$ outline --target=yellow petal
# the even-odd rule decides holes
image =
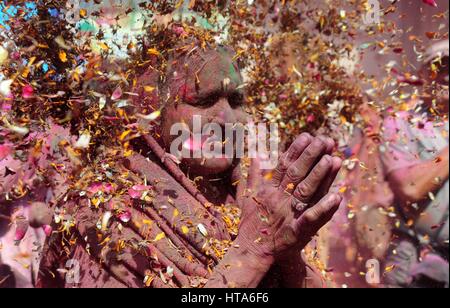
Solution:
[[[59,57],[60,59],[63,63],[67,62],[67,55],[65,51],[60,51],[59,53]]]
[[[148,220],[144,219],[143,222],[143,224],[151,226],[153,222],[150,220]]]
[[[159,51],[154,48],[150,48],[152,49],[148,49],[147,52],[150,56],[151,55],[160,56],[161,55]]]
[[[188,234],[189,232],[189,228],[186,226],[182,226],[181,229],[183,233],[184,234]]]
[[[395,269],[395,265],[391,265],[393,266],[387,266],[385,269],[385,273],[389,273],[393,271]]]
[[[79,13],[81,15],[79,16],[83,18],[87,16],[87,10],[85,9],[81,9]]]
[[[162,232],[160,233],[155,237],[154,242],[157,242],[165,238],[165,234],[166,233]]]
[[[178,209],[175,209],[173,213],[173,218],[175,218],[179,216],[179,212]]]
[[[126,130],[128,131],[125,131],[120,135],[119,140],[122,141],[127,137],[125,136],[128,136],[131,132],[131,130]]]

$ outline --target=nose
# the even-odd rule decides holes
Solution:
[[[238,118],[236,111],[232,108],[227,98],[220,98],[216,105],[217,108],[213,116],[215,117],[214,122],[215,122],[221,125],[225,125],[227,123],[237,123],[239,119]]]

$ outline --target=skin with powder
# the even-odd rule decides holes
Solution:
[[[86,204],[86,200],[72,200],[63,205],[64,212],[74,218],[76,231],[70,247],[70,258],[78,260],[82,268],[79,287],[141,287],[145,285],[158,288],[203,286],[208,287],[258,287],[274,265],[281,264],[282,273],[298,273],[294,275],[285,275],[285,286],[302,286],[308,271],[299,254],[320,228],[330,220],[342,201],[341,195],[328,192],[341,166],[341,159],[331,156],[335,144],[331,139],[302,134],[280,158],[277,168],[268,176],[261,171],[258,158],[251,160],[244,170],[238,160],[219,158],[182,160],[179,167],[166,155],[174,136],[170,136],[170,127],[175,123],[183,122],[192,128],[192,116],[201,116],[202,123],[246,123],[248,118],[243,109],[242,81],[231,51],[225,48],[208,48],[203,51],[186,50],[171,60],[165,82],[161,87],[162,119],[160,141],[151,136],[144,137],[152,151],[140,150],[150,158],[137,154],[122,161],[110,162],[111,167],[127,181],[135,183],[128,194],[108,202],[107,211],[103,208],[97,209]],[[37,285],[42,287],[69,286],[63,277],[49,275],[65,265],[66,259],[61,256],[62,234],[53,234],[46,242]],[[238,236],[230,236],[220,215],[208,202],[215,203],[217,199],[236,204],[241,211]],[[208,250],[209,245],[219,245],[228,241],[234,241],[220,257]],[[185,174],[203,177],[204,186],[196,188]],[[210,201],[210,192],[214,191],[219,198]],[[306,204],[301,210],[293,204]],[[210,182],[215,178],[223,178],[220,182]],[[139,198],[144,191],[148,198]],[[152,272],[159,268],[161,272]]]

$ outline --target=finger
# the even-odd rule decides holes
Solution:
[[[148,218],[134,209],[131,209],[132,217],[130,227],[141,240],[146,239],[154,239],[160,234],[164,234],[168,237],[152,244],[153,250],[159,254],[161,254],[171,262],[185,274],[191,276],[208,277],[208,272],[201,264],[196,262],[195,257],[191,255],[190,251],[179,241],[175,241],[175,239],[160,229],[161,226],[153,225],[149,227],[142,223],[143,219]]]
[[[259,158],[254,158],[256,159],[251,159],[247,184],[247,188],[250,192],[254,192],[261,183],[262,181],[262,175],[260,166],[260,162]]]
[[[182,287],[187,287],[190,285],[188,276],[183,273],[175,264],[153,245],[147,242],[146,246],[141,248],[139,252],[143,255],[147,257],[154,258],[161,266],[167,270],[171,268],[173,272],[173,277],[178,284]],[[139,272],[143,272],[144,268],[138,268]]]
[[[302,202],[306,203],[310,201],[316,193],[321,187],[322,183],[326,180],[331,170],[333,161],[331,156],[325,155],[309,174],[296,188],[293,194],[295,198]]]
[[[117,262],[119,254],[116,250],[112,248],[113,244],[111,242],[102,247],[100,254],[92,254],[92,250],[88,248],[87,243],[84,238],[79,237],[78,245],[75,249],[71,258],[79,261],[80,264],[89,264],[90,269],[95,268],[106,273],[103,274],[104,278],[108,277],[108,283],[114,282],[114,284],[119,283],[129,288],[142,288],[143,286],[142,282],[143,278],[131,270],[127,269],[124,264]],[[90,275],[84,271],[83,271],[80,278],[83,280]],[[150,264],[147,261],[145,267],[148,268]]]
[[[143,277],[145,276],[145,270],[148,269],[148,257],[152,256],[156,256],[161,265],[166,268],[171,267],[173,270],[174,277],[181,286],[189,286],[187,277],[180,269],[180,265],[192,270],[193,273],[200,273],[195,265],[190,266],[187,259],[183,258],[176,249],[168,245],[168,240],[164,238],[159,241],[155,241],[154,246],[147,241],[152,240],[162,233],[158,226],[154,225],[150,227],[141,222],[147,217],[133,208],[129,208],[132,215],[131,222],[119,233],[117,232],[118,222],[114,219],[108,229],[109,233],[109,244],[103,246],[97,236],[97,231],[89,226],[95,226],[89,218],[98,216],[91,213],[91,209],[83,210],[88,207],[82,207],[78,212],[78,218],[83,222],[78,225],[78,229],[82,238],[88,243],[92,254],[104,262],[111,260],[110,266],[120,267],[117,261],[131,269]],[[122,254],[128,250],[118,252],[114,243],[118,243],[123,239],[127,239],[127,242],[137,242],[141,241],[145,246],[145,250],[137,249],[135,254],[127,253]]]
[[[309,145],[313,139],[312,136],[306,133],[303,133],[295,140],[286,153],[281,156],[279,163],[277,167],[274,171],[272,179],[274,186],[279,187],[284,177],[286,172],[291,164],[295,162],[298,158]]]
[[[130,247],[126,247],[122,254],[115,259],[110,265],[106,264],[110,273],[117,279],[128,287],[131,288],[140,288],[144,287],[144,278],[151,278],[152,280],[150,286],[154,288],[171,288],[169,284],[164,283],[158,275],[149,270],[152,266],[148,258],[139,252],[135,251]]]
[[[304,150],[299,159],[298,159],[288,168],[284,178],[282,180],[280,188],[284,190],[289,193],[292,193],[299,183],[304,180],[309,173],[314,167],[321,157],[325,153],[327,146],[325,142],[318,138],[315,138],[309,146]]]
[[[326,148],[325,153],[329,155],[331,155],[332,154],[335,147],[335,143],[333,139],[332,138],[321,135],[317,137],[320,139],[326,144]]]
[[[326,179],[317,192],[313,199],[318,201],[324,197],[329,192],[331,187],[335,181],[339,172],[340,172],[342,165],[342,159],[338,157],[332,157],[332,166],[330,171]]]
[[[118,257],[113,261],[107,262],[103,265],[107,267],[109,272],[117,279],[126,285],[130,288],[140,288],[144,287],[143,280],[144,276],[138,273],[135,269],[138,268],[136,264],[137,263],[145,262],[143,268],[150,268],[150,262],[145,258],[141,256],[133,257],[127,253]],[[141,260],[136,260],[139,258]]]
[[[302,237],[305,241],[307,243],[325,224],[329,222],[338,209],[340,204],[342,201],[342,197],[338,194],[328,194],[316,205],[308,210],[296,220],[296,224],[294,229],[297,235]]]

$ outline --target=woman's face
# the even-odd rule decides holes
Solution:
[[[220,56],[202,66],[203,71],[197,72],[193,84],[189,84],[191,80],[190,75],[183,84],[178,83],[177,92],[181,86],[183,94],[177,93],[178,100],[175,102],[170,98],[162,112],[162,136],[166,151],[170,151],[171,144],[179,135],[171,135],[171,129],[173,125],[182,123],[188,127],[190,132],[194,132],[194,115],[199,119],[201,128],[210,123],[218,124],[222,130],[222,141],[225,145],[225,126],[228,122],[233,125],[237,123],[246,124],[247,116],[243,108],[243,95],[239,88],[242,82],[238,67],[233,63],[231,54],[217,52]],[[231,169],[235,157],[223,157],[205,158],[202,152],[201,158],[183,158],[181,161],[184,166],[189,168],[190,172],[199,175],[216,175]],[[192,149],[196,147],[192,134],[188,144]],[[202,135],[200,147],[203,146],[203,142],[210,136]],[[175,97],[172,90],[171,97]]]

